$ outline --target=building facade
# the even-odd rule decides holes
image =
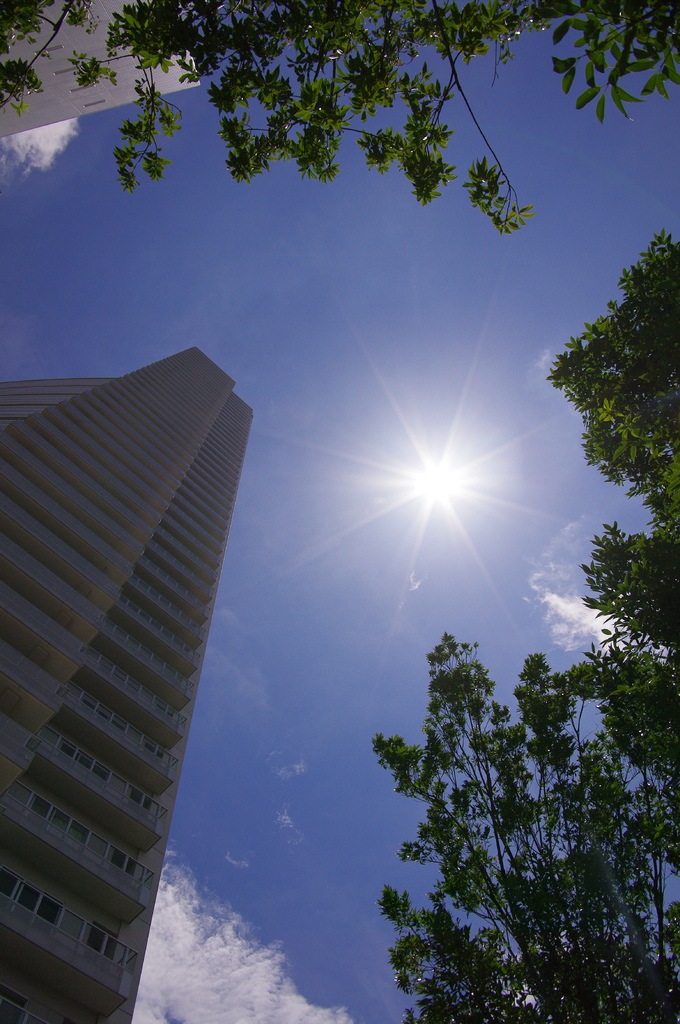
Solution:
[[[42,83],[42,91],[27,96],[28,109],[20,115],[8,104],[0,110],[0,137],[79,117],[86,114],[132,103],[137,99],[135,88],[138,75],[135,58],[121,56],[115,61],[116,85],[105,79],[91,86],[78,86],[70,59],[75,52],[104,61],[107,57],[106,41],[108,26],[114,12],[122,10],[123,0],[93,0],[90,13],[92,20],[88,27],[63,24],[55,38],[51,38],[52,30],[47,24],[39,36],[15,42],[5,59],[32,60],[38,49],[44,47],[44,52],[38,57],[34,68]],[[154,70],[154,80],[159,91],[166,94],[195,87],[198,83],[179,82],[183,72],[174,64],[167,72]],[[45,13],[55,18],[52,12],[61,6],[56,4]]]
[[[233,391],[234,382],[195,347],[119,378],[28,381],[0,384],[0,961],[0,1024],[128,1024],[132,1013],[252,413]]]

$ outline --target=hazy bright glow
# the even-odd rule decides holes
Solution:
[[[498,524],[509,514],[540,515],[537,510],[516,504],[509,496],[512,490],[512,452],[530,433],[546,428],[544,423],[523,435],[515,435],[499,440],[491,433],[485,445],[483,430],[464,428],[465,399],[474,369],[474,360],[444,438],[440,429],[436,440],[427,437],[417,417],[408,416],[377,369],[373,366],[374,373],[395,414],[406,441],[399,457],[389,456],[383,460],[379,455],[325,449],[326,453],[350,462],[364,471],[356,480],[375,494],[372,507],[363,503],[361,515],[309,545],[299,561],[312,560],[339,543],[347,536],[409,506],[412,513],[404,580],[411,585],[413,572],[430,526],[436,524],[439,541],[443,540],[441,528],[448,532],[451,545],[465,547],[482,577],[501,604],[497,589],[468,529],[472,523],[477,533],[486,518]]]
[[[447,503],[455,498],[463,490],[463,473],[444,462],[437,463],[428,463],[413,474],[413,484],[416,496],[421,496],[429,503]]]

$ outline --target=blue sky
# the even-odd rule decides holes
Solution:
[[[578,601],[589,536],[613,518],[635,529],[642,514],[583,462],[578,418],[545,381],[551,355],[605,309],[621,273],[662,227],[677,233],[677,101],[653,100],[634,109],[631,123],[612,110],[601,127],[590,109],[576,112],[551,71],[545,37],[522,44],[493,90],[485,64],[470,69],[470,98],[524,203],[536,203],[537,215],[521,233],[502,239],[468,203],[456,182],[428,208],[420,208],[399,175],[369,173],[351,144],[343,152],[343,172],[332,186],[302,180],[285,164],[249,186],[230,182],[204,88],[180,96],[186,125],[168,151],[174,162],[163,184],[143,184],[133,197],[119,191],[111,158],[120,111],[86,117],[48,167],[55,132],[45,134],[31,151],[4,144],[1,155],[4,268],[0,281],[0,354],[5,378],[120,374],[195,343],[236,379],[236,392],[254,408],[254,421],[172,833],[173,855],[147,962],[136,1024],[262,1024],[387,1024],[398,1019],[407,1003],[395,989],[386,958],[392,934],[374,905],[384,883],[426,891],[426,871],[399,863],[395,850],[414,831],[419,809],[396,795],[370,750],[376,731],[417,738],[426,703],[426,655],[445,630],[480,643],[480,654],[507,697],[527,653],[544,650],[556,668],[568,666],[596,636]],[[393,507],[424,450],[438,456],[450,436],[456,461],[467,470],[467,490],[426,519],[422,498]],[[454,109],[450,160],[464,168],[482,149],[461,108]]]

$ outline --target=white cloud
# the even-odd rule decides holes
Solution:
[[[539,598],[545,605],[545,619],[550,628],[552,638],[556,645],[568,651],[575,650],[593,641],[599,645],[603,640],[602,625],[603,620],[598,617],[596,612],[585,605],[582,598],[574,594],[562,595],[547,590],[539,594]]]
[[[302,833],[296,826],[289,812],[288,806],[285,804],[281,811],[277,812],[276,821],[279,826],[288,833],[287,838],[289,845],[296,845],[302,841],[304,837]]]
[[[274,769],[275,774],[285,782],[294,777],[305,773],[307,769],[306,763],[302,760],[294,764]]]
[[[584,523],[580,521],[568,525],[553,540],[541,557],[536,569],[529,578],[529,583],[544,607],[544,619],[549,628],[554,643],[565,650],[572,651],[594,642],[600,645],[604,635],[602,629],[606,621],[584,604],[581,594],[584,588],[584,579],[580,564],[587,556],[587,550]]]
[[[550,349],[546,348],[540,354],[534,362],[533,366],[538,371],[543,372],[549,369],[552,363],[554,356]]]
[[[418,589],[425,580],[426,576],[419,579],[416,579],[415,571],[411,571],[409,578],[409,584],[410,582],[409,590],[414,591]]]
[[[0,169],[4,175],[18,173],[26,175],[33,170],[48,170],[58,155],[62,153],[70,141],[78,134],[79,126],[78,118],[29,130],[0,139]]]
[[[309,1003],[297,990],[286,972],[285,958],[277,947],[257,944],[244,920],[227,906],[199,891],[193,877],[186,871],[172,865],[164,870],[155,911],[133,1020],[133,1024],[353,1024],[345,1009],[320,1007]]]
[[[249,862],[244,859],[239,860],[232,857],[229,851],[225,855],[225,859],[228,863],[237,868],[242,869],[247,869],[249,866]]]

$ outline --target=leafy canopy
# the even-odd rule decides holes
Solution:
[[[669,899],[668,882],[679,869],[676,781],[658,766],[636,723],[627,723],[636,739],[626,747],[605,720],[599,730],[593,705],[596,675],[586,663],[563,673],[551,673],[542,654],[527,658],[515,691],[516,713],[494,699],[494,685],[476,655],[476,647],[446,635],[430,655],[429,701],[422,745],[410,745],[400,736],[374,738],[378,761],[392,772],[397,791],[422,802],[427,812],[415,840],[401,845],[402,860],[437,865],[438,877],[425,908],[415,908],[408,894],[386,887],[379,902],[384,915],[395,925],[399,937],[390,954],[398,986],[417,1000],[405,1020],[436,1024],[537,1024],[541,1022],[615,1024],[676,1021],[680,1003],[680,904]]]
[[[629,486],[628,494],[640,497],[651,516],[649,529],[629,536],[615,524],[606,527],[603,535],[595,539],[592,563],[584,568],[593,594],[587,602],[611,620],[612,644],[662,649],[673,659],[680,648],[680,245],[664,232],[658,234],[636,264],[624,272],[619,283],[624,299],[609,304],[609,312],[568,343],[566,351],[557,357],[550,380],[563,391],[584,417],[583,444],[587,459],[612,481]]]
[[[624,296],[558,356],[551,377],[583,415],[585,455],[609,478],[642,499],[652,517],[647,530],[627,536],[615,523],[594,539],[592,562],[584,567],[591,592],[586,602],[609,621],[605,643],[565,673],[551,673],[542,654],[528,657],[515,692],[515,711],[494,700],[494,687],[473,648],[446,634],[430,656],[430,697],[422,745],[409,745],[399,736],[373,740],[378,759],[394,775],[397,791],[422,802],[427,810],[416,840],[402,844],[401,859],[437,865],[438,877],[426,908],[414,907],[408,894],[386,887],[379,905],[399,934],[391,955],[398,985],[417,1000],[406,1020],[435,1024],[594,1024],[677,1024],[680,1013],[680,903],[674,900],[680,863],[680,343],[680,248],[663,231],[619,282]]]
[[[160,155],[159,136],[173,134],[179,126],[179,110],[161,97],[152,72],[177,64],[186,80],[210,79],[209,94],[219,116],[219,134],[227,146],[227,166],[234,179],[248,181],[278,160],[295,160],[302,175],[329,182],[337,175],[339,146],[344,135],[354,134],[369,166],[384,172],[395,165],[407,176],[420,203],[430,202],[455,176],[455,167],[446,160],[453,131],[445,118],[450,103],[459,96],[480,132],[489,155],[472,162],[464,185],[473,203],[504,233],[524,225],[531,207],[520,207],[506,172],[477,121],[464,87],[465,67],[475,58],[489,56],[495,70],[512,57],[512,42],[526,32],[552,27],[555,44],[571,41],[576,54],[554,57],[554,66],[568,92],[579,73],[586,87],[576,99],[578,108],[597,98],[597,117],[603,119],[607,95],[619,109],[656,91],[666,97],[668,83],[680,83],[677,61],[680,16],[675,3],[601,0],[583,4],[570,0],[474,0],[461,6],[446,0],[275,0],[227,0],[133,0],[112,18],[108,38],[108,59],[102,62],[74,55],[80,85],[105,75],[115,82],[115,62],[122,55],[134,55],[138,68],[138,119],[123,122],[123,144],[115,150],[121,181],[127,190],[135,189],[139,167],[154,178],[161,177],[168,161]],[[53,0],[13,0],[0,15],[0,52],[8,53],[14,39],[31,37],[46,25],[51,37],[63,21],[84,23],[93,0],[66,0],[55,17]],[[36,61],[9,60],[0,69],[0,105],[10,103],[19,109],[41,85]],[[638,97],[624,90],[619,82],[630,75],[642,75]],[[36,57],[50,44],[40,45]]]

